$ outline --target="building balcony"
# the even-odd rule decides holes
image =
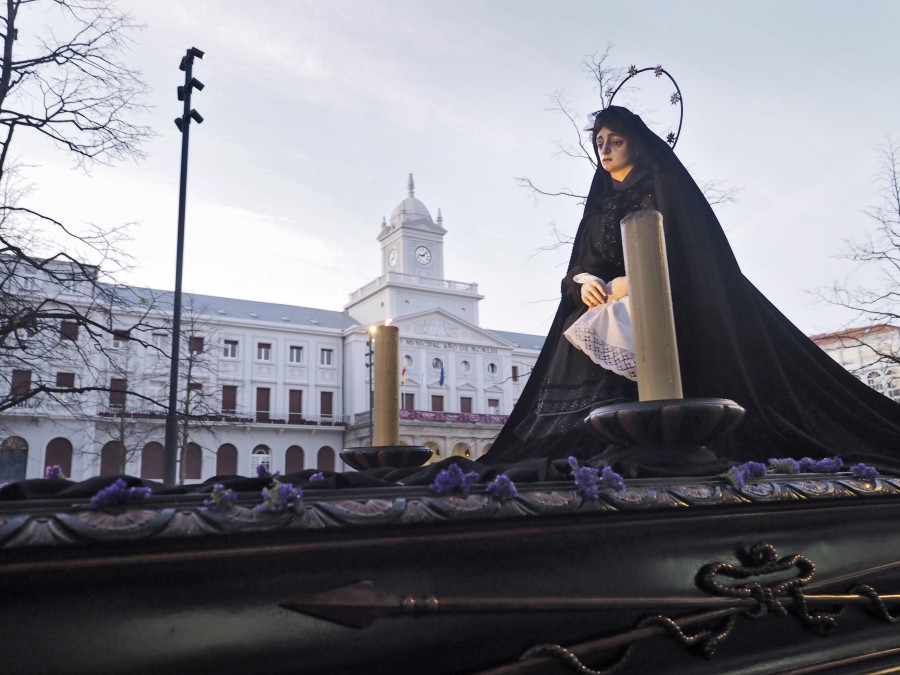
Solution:
[[[454,291],[463,294],[478,295],[478,284],[431,278],[391,271],[351,293],[350,302],[355,302],[367,296],[376,290],[391,283],[450,291]]]
[[[240,425],[253,424],[303,426],[346,426],[349,416],[339,415],[310,415],[303,413],[272,411],[255,411],[240,409],[233,410],[209,411],[190,417],[196,423],[242,424]],[[99,416],[105,418],[121,418],[155,420],[164,421],[166,417],[166,412],[158,409],[149,410],[145,408],[124,409],[120,406],[110,405],[98,412]]]
[[[414,410],[400,409],[399,414],[400,420],[446,423],[459,423],[503,425],[506,421],[509,415],[493,414],[460,413]],[[353,424],[366,424],[369,420],[369,411],[354,415]]]

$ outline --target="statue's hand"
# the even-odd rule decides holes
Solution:
[[[582,302],[590,308],[603,304],[609,301],[610,292],[606,285],[602,283],[602,280],[594,279],[581,284],[581,296]]]
[[[623,276],[622,277],[618,277],[612,280],[609,285],[610,290],[609,297],[609,301],[614,301],[619,299],[628,295],[628,291],[627,278]]]

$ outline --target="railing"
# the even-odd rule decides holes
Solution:
[[[400,420],[412,420],[430,422],[466,423],[477,424],[496,424],[501,425],[506,422],[508,415],[494,414],[456,413],[400,409],[399,414]],[[369,422],[369,412],[363,412],[354,415],[354,424],[364,424]]]
[[[367,295],[372,291],[391,282],[396,282],[430,288],[436,288],[461,292],[477,294],[478,290],[478,284],[431,278],[396,272],[389,272],[353,292],[350,297],[351,303]]]
[[[290,413],[271,411],[252,411],[237,409],[218,412],[206,412],[192,416],[193,421],[201,423],[264,424],[310,426],[345,426],[348,421],[348,416],[342,415],[308,415],[304,413]],[[166,420],[166,411],[142,409],[123,409],[115,405],[111,405],[99,411],[99,417],[160,420]]]

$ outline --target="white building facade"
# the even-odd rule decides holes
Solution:
[[[887,324],[877,324],[814,336],[810,338],[847,370],[874,389],[900,403],[900,328]]]
[[[436,460],[455,454],[475,459],[488,449],[518,398],[540,350],[544,337],[489,330],[479,327],[477,284],[444,279],[443,238],[446,233],[439,211],[436,222],[415,195],[411,174],[406,196],[378,232],[383,269],[380,277],[352,293],[343,312],[201,295],[184,295],[182,318],[181,396],[188,398],[191,413],[181,471],[190,483],[221,475],[253,475],[260,462],[274,472],[290,473],[305,469],[344,471],[339,455],[341,448],[370,445],[369,326],[391,319],[400,329],[401,443],[432,447]],[[77,395],[77,400],[59,402],[39,397],[0,414],[0,482],[42,477],[46,466],[58,465],[74,480],[115,472],[161,480],[165,420],[162,405],[168,401],[172,293],[117,286],[114,320],[124,326],[142,326],[135,334],[115,333],[104,346],[115,363],[85,365],[61,352],[59,361],[38,375],[8,362],[8,381],[24,387],[38,377],[109,389]],[[90,336],[75,334],[72,355],[83,359]],[[37,282],[33,292],[59,293]]]

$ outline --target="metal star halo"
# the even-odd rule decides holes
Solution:
[[[655,68],[654,73],[656,77],[660,77],[663,73],[663,66],[660,64]]]
[[[675,105],[681,101],[681,97],[680,93],[676,92],[674,93],[673,93],[670,99],[670,104]]]
[[[635,65],[631,65],[628,69],[628,76],[629,78],[634,77],[637,73],[638,71]]]
[[[666,142],[671,145],[674,145],[676,138],[675,139],[675,134],[673,132],[669,132],[666,139]]]

